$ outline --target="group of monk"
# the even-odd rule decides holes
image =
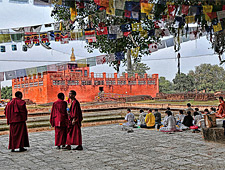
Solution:
[[[76,93],[73,89],[69,93],[69,97],[71,100],[71,104],[70,108],[67,108],[67,103],[68,102],[64,101],[65,96],[62,92],[58,94],[58,101],[54,102],[51,110],[50,121],[51,125],[55,128],[55,145],[57,149],[71,150],[71,145],[78,145],[74,150],[83,150],[82,143],[81,127],[81,123],[83,119],[80,104],[76,98]],[[20,152],[26,151],[25,147],[30,147],[29,143],[27,127],[26,123],[27,119],[28,112],[26,106],[26,102],[22,98],[23,96],[21,91],[17,91],[14,98],[8,103],[5,109],[5,114],[7,119],[7,123],[10,127],[9,144],[8,149],[11,149],[12,153],[19,149],[19,153]]]

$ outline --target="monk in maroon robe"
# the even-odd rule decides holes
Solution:
[[[29,142],[27,128],[26,124],[27,116],[27,112],[26,103],[23,99],[22,101],[22,94],[19,90],[15,93],[15,97],[17,98],[13,98],[12,101],[9,102],[5,108],[5,113],[7,120],[7,124],[11,125],[10,126],[9,146],[8,147],[13,153],[18,147],[20,152],[28,150],[23,147],[29,147]]]
[[[55,146],[57,146],[57,149],[60,149],[60,146],[65,147],[66,143],[67,133],[68,120],[67,109],[67,102],[64,101],[65,96],[64,95],[63,93],[59,93],[58,95],[58,99],[57,101],[53,103],[52,109],[51,111],[50,122],[53,128],[54,126],[55,128]]]
[[[67,145],[66,149],[71,150],[71,145],[79,145],[74,149],[77,150],[83,150],[82,143],[81,127],[81,123],[83,119],[82,114],[81,108],[80,107],[80,103],[76,100],[75,95],[76,97],[76,92],[73,90],[71,90],[69,94],[69,98],[71,99],[70,113],[69,120],[70,123],[69,124],[67,136]]]
[[[225,116],[225,103],[223,99],[223,97],[219,97],[219,101],[220,103],[218,107],[218,112],[216,113],[216,117],[219,118],[224,118]]]

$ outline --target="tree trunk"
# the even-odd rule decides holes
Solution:
[[[127,70],[128,74],[132,72],[132,66],[131,55],[131,51],[129,48],[127,51]]]

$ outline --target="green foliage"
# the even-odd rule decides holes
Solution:
[[[192,77],[183,73],[179,74],[181,75],[177,74],[176,74],[175,78],[173,80],[173,87],[175,91],[184,92],[189,92],[194,90],[194,82]]]
[[[136,73],[139,75],[145,75],[143,74],[147,73],[148,70],[150,70],[150,67],[146,66],[148,65],[140,62],[136,62],[135,64],[134,62],[131,72],[127,73],[130,75],[128,76],[134,76],[135,72]],[[128,72],[127,68],[125,71]]]
[[[225,90],[225,72],[224,68],[217,65],[205,64],[201,64],[201,65],[196,67],[195,70],[196,71],[191,71],[187,74],[194,78],[194,84],[197,90],[199,91],[204,90],[208,92],[211,91]]]
[[[4,99],[10,99],[11,101],[12,97],[12,86],[8,87],[7,85],[6,87],[2,87],[1,92],[1,98]]]
[[[172,84],[168,79],[167,81],[165,77],[159,77],[159,92],[162,93],[167,93],[173,90],[173,88]]]

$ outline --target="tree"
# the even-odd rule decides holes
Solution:
[[[1,90],[1,98],[4,99],[10,99],[11,101],[12,97],[12,86],[8,87],[7,85],[5,88],[4,86]]]
[[[191,71],[187,74],[192,77],[194,81],[194,86],[195,86],[197,90],[202,91],[200,90],[211,91],[224,90],[225,88],[225,70],[221,67],[217,65],[205,64],[201,64],[201,65],[196,67],[194,71]]]
[[[184,92],[193,91],[194,89],[194,82],[191,76],[187,75],[183,73],[179,74],[176,74],[175,78],[173,79],[174,89],[175,90],[180,92]]]
[[[147,73],[148,70],[150,70],[150,67],[146,66],[148,65],[140,62],[136,62],[135,64],[134,62],[132,69],[128,74],[130,76],[131,74],[133,77],[136,72],[138,75],[145,75],[143,74]],[[129,71],[127,69],[124,71]]]
[[[159,77],[159,92],[163,93],[167,93],[173,90],[173,88],[172,84],[168,79],[167,81],[165,77]]]

